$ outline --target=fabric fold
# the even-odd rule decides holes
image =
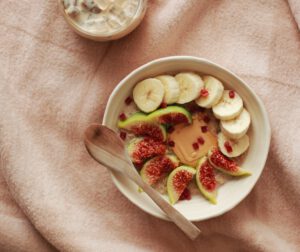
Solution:
[[[300,140],[298,132],[300,117],[299,109],[300,87],[300,35],[293,18],[299,23],[299,5],[297,1],[276,0],[272,1],[250,1],[149,0],[147,14],[139,27],[127,37],[114,42],[98,43],[81,38],[70,29],[58,11],[56,1],[0,1],[0,8],[0,109],[0,155],[1,159],[0,194],[0,251],[7,251],[161,251],[295,251],[300,247],[299,226],[300,190],[299,186]],[[272,141],[269,156],[261,178],[249,196],[231,211],[217,218],[197,223],[204,233],[198,240],[191,242],[173,224],[155,218],[145,213],[128,201],[115,187],[108,172],[90,158],[83,145],[83,132],[91,122],[101,122],[108,97],[119,81],[137,67],[153,59],[172,55],[191,55],[206,58],[228,68],[244,79],[262,99],[268,112],[272,127]]]

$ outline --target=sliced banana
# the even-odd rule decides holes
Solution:
[[[209,108],[210,108],[215,105],[219,102],[222,96],[224,89],[223,84],[217,79],[211,76],[205,76],[202,78],[204,82],[204,88],[208,91],[208,95],[205,97],[201,96],[197,99],[195,101],[200,107]]]
[[[133,97],[134,101],[140,110],[147,113],[155,110],[159,107],[163,100],[164,94],[164,87],[160,80],[152,78],[149,78],[137,83],[133,90]]]
[[[244,108],[239,116],[234,119],[226,121],[221,121],[221,129],[224,134],[225,135],[230,138],[233,139],[238,139],[244,136],[246,133],[250,125],[250,123],[251,121],[249,112]]]
[[[178,83],[174,77],[169,75],[163,75],[156,77],[156,79],[160,80],[164,87],[165,93],[163,100],[165,103],[170,104],[176,103],[179,98],[180,92],[179,84]]]
[[[249,139],[248,135],[244,135],[242,138],[234,140],[227,137],[222,133],[220,132],[218,135],[218,145],[221,152],[228,157],[235,157],[239,156],[245,152],[248,149],[249,145]]]
[[[179,84],[180,91],[180,95],[178,100],[177,103],[182,104],[187,103],[191,101],[196,99],[199,95],[201,89],[203,88],[204,84],[200,76],[194,73],[188,72],[183,72],[185,73],[180,73],[175,76],[175,78]]]
[[[219,103],[212,108],[215,117],[221,120],[230,120],[237,117],[241,112],[243,108],[243,102],[241,98],[235,91],[225,90],[224,91],[222,97]]]

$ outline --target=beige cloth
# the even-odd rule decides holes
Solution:
[[[127,37],[115,42],[99,43],[88,41],[79,37],[70,30],[57,10],[56,1],[25,1],[0,1],[0,140],[1,156],[0,199],[0,251],[7,251],[127,251],[273,251],[299,251],[300,243],[299,227],[300,193],[300,143],[299,131],[300,121],[300,36],[298,27],[300,5],[298,0],[290,0],[291,10],[288,2],[281,0],[227,0],[222,1],[178,0],[150,0],[147,15],[137,30]],[[249,196],[233,210],[219,217],[198,223],[204,233],[197,241],[191,243],[173,224],[155,218],[143,212],[128,201],[114,186],[108,172],[93,161],[86,152],[82,140],[83,131],[90,122],[101,122],[108,96],[119,81],[133,69],[153,59],[170,55],[193,55],[207,58],[232,70],[244,79],[263,100],[269,113],[273,132],[270,152],[266,167],[261,178]]]
[[[288,0],[288,2],[290,6],[291,11],[294,17],[299,29],[300,29],[300,4],[298,0]]]

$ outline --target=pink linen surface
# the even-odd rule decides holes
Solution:
[[[300,135],[298,131],[300,124],[300,37],[299,29],[300,3],[296,0],[246,0],[225,1],[193,0],[150,0],[146,16],[141,25],[129,36],[115,42],[97,43],[81,38],[71,31],[58,11],[56,1],[11,1],[0,1],[0,78],[0,158],[0,251],[198,251],[300,251],[300,183]],[[203,57],[229,68],[245,80],[262,99],[269,114],[272,127],[272,138],[269,156],[262,176],[249,196],[233,210],[217,218],[197,223],[204,232],[198,240],[191,242],[171,223],[157,219],[143,212],[127,200],[115,187],[108,172],[89,157],[82,142],[84,129],[92,122],[101,122],[108,97],[119,81],[135,68],[153,59],[172,55],[190,55]]]

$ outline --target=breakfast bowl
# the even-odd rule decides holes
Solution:
[[[138,68],[125,77],[115,88],[109,98],[102,123],[115,131],[119,131],[118,127],[119,115],[125,113],[130,113],[130,108],[125,105],[131,95],[136,84],[147,78],[152,78],[164,74],[174,75],[183,72],[189,72],[196,73],[200,76],[207,75],[212,76],[222,82],[225,89],[233,90],[242,98],[244,106],[251,116],[251,125],[247,133],[249,137],[250,144],[248,149],[238,160],[238,166],[251,172],[251,176],[247,176],[243,178],[234,178],[227,181],[218,189],[218,193],[217,204],[211,204],[199,193],[193,194],[191,199],[179,201],[173,206],[191,221],[200,221],[221,215],[235,207],[239,203],[248,195],[258,180],[264,168],[268,153],[270,144],[271,130],[266,110],[261,100],[249,86],[235,74],[220,66],[205,59],[189,56],[172,56],[154,60]],[[152,215],[162,219],[168,220],[168,218],[155,204],[147,195],[139,190],[136,184],[126,177],[121,174],[112,172],[112,179],[117,188],[134,204],[146,212]],[[167,196],[162,196],[167,200]]]

